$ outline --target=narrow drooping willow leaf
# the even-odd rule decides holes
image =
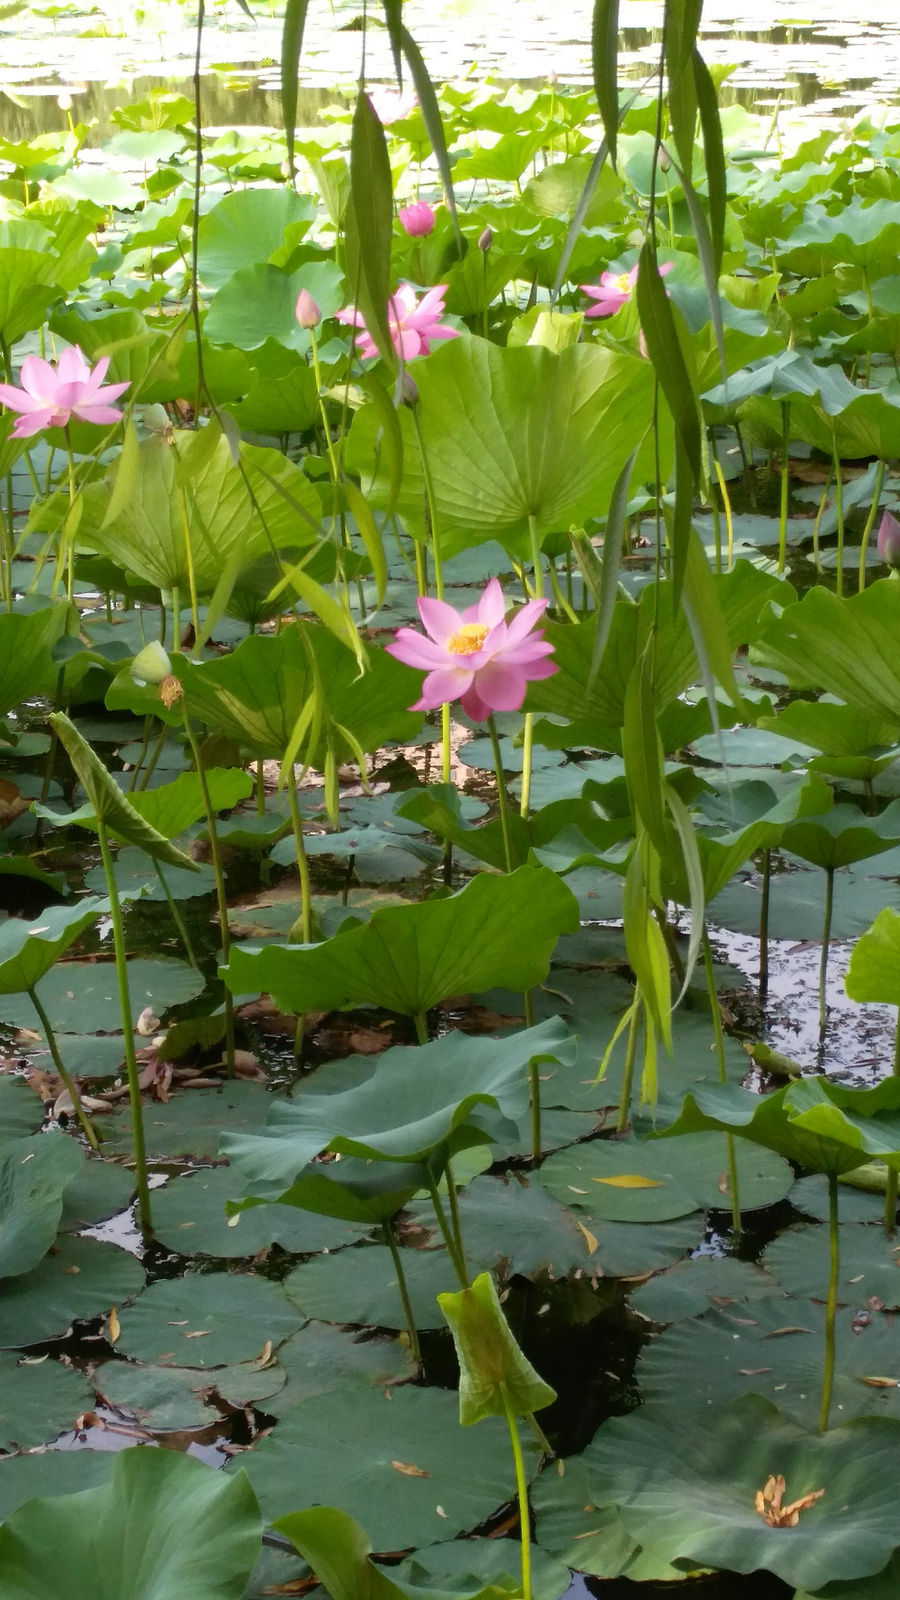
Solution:
[[[462,256],[462,238],[459,226],[450,164],[443,124],[437,97],[423,58],[415,41],[406,28],[400,25],[398,35],[402,52],[410,69],[419,103],[419,107],[439,170],[445,201],[451,216],[458,250]],[[399,20],[400,4],[397,0],[397,12]],[[385,0],[386,5],[393,0]]]
[[[664,29],[664,50],[668,89],[667,103],[672,134],[682,167],[689,180],[692,176],[697,106],[692,58],[702,9],[702,0],[666,0]]]
[[[618,59],[618,0],[595,0],[592,23],[592,63],[594,88],[604,129],[605,141],[613,168],[617,159],[617,140],[619,113],[617,73]]]
[[[288,165],[292,175],[298,93],[298,70],[309,0],[286,0],[286,4],[282,32],[281,67],[281,88],[283,117],[286,137]]]
[[[695,47],[692,57],[696,96],[705,156],[710,226],[714,265],[717,277],[721,271],[727,198],[724,144],[714,81],[699,51]]]
[[[390,285],[393,214],[393,184],[389,157],[383,128],[367,94],[362,88],[358,95],[352,123],[350,163],[350,200],[347,213],[345,235],[349,284],[352,296],[381,355],[392,369],[397,363],[387,323],[387,307]]]

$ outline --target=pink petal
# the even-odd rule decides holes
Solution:
[[[525,697],[527,679],[524,671],[520,668],[508,666],[500,659],[494,659],[476,673],[475,682],[480,697],[493,711],[514,711],[520,709]]]
[[[422,670],[432,670],[449,666],[455,660],[440,645],[410,629],[403,629],[386,648],[389,653],[406,664]]]
[[[462,696],[470,688],[474,676],[472,672],[461,668],[447,668],[430,672],[423,682],[421,700],[411,709],[422,710],[433,710]]]
[[[19,415],[13,429],[13,436],[17,438],[29,437],[41,431],[52,423],[54,419],[54,413],[51,407],[47,407],[42,410],[33,412],[29,415]]]
[[[49,409],[52,410],[52,405],[48,405],[47,400],[38,398],[9,385],[0,385],[0,397],[8,408],[23,414],[28,414]]]
[[[410,283],[404,282],[399,284],[396,293],[389,301],[388,306],[389,316],[398,322],[402,321],[416,310],[416,294]]]
[[[536,681],[550,677],[560,670],[558,665],[551,660],[543,660],[530,663],[524,669],[527,681]]]
[[[629,286],[632,290],[636,285],[639,271],[639,264],[635,264],[628,274],[628,280]]]
[[[673,262],[666,262],[659,267],[658,270],[660,276],[665,276],[674,269],[675,263]]]
[[[392,326],[392,338],[395,350],[405,362],[421,354],[427,354],[427,344],[423,347],[423,343],[418,332],[412,326]]]
[[[467,716],[474,722],[484,721],[489,715],[492,708],[481,699],[474,681],[472,687],[460,696],[460,703]]]
[[[503,591],[498,579],[494,577],[489,581],[478,602],[476,609],[478,622],[492,629],[504,620],[505,612],[505,601]]]
[[[357,327],[364,328],[365,324],[362,314],[356,308],[346,308],[336,312],[336,320],[346,325],[352,325]]]
[[[57,365],[58,380],[64,384],[88,382],[99,370],[98,383],[101,382],[109,363],[109,357],[101,358],[94,375],[80,348],[76,345],[61,352]]]
[[[523,668],[554,654],[554,647],[548,642],[540,641],[530,638],[509,650],[505,650],[497,654],[494,659],[500,660],[505,664]]]
[[[416,309],[416,313],[418,317],[424,316],[428,319],[437,321],[444,313],[444,299],[447,292],[447,285],[439,285],[431,288],[424,294]]]
[[[428,634],[439,644],[443,645],[459,627],[463,619],[457,611],[445,601],[427,597],[420,597],[417,602],[419,615]]]
[[[72,409],[73,414],[88,423],[99,424],[114,423],[122,418],[122,412],[117,408],[101,404],[82,404],[75,405]]]
[[[518,645],[532,630],[545,610],[548,603],[547,598],[529,600],[515,615],[508,624],[508,642],[511,647]]]
[[[24,389],[35,398],[45,401],[51,400],[55,394],[58,380],[54,367],[44,359],[35,355],[25,357],[20,370],[20,381]]]
[[[451,339],[460,336],[460,330],[440,324],[431,324],[427,330],[427,334],[423,334],[429,341],[434,340],[438,340]]]

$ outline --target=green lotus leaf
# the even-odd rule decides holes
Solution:
[[[209,1390],[209,1376],[194,1369],[180,1370],[137,1365],[129,1361],[107,1361],[96,1367],[92,1380],[98,1396],[106,1403],[133,1414],[140,1425],[153,1432],[184,1431],[208,1427],[217,1421],[218,1413],[205,1404],[204,1394]]]
[[[793,1127],[822,1139],[843,1144],[866,1159],[877,1157],[895,1168],[900,1168],[900,1079],[893,1077],[886,1079],[872,1089],[848,1089],[823,1077],[810,1077],[791,1084],[785,1092],[785,1106]]]
[[[863,1224],[843,1221],[839,1231],[839,1252],[840,1272],[837,1290],[837,1304],[855,1307],[876,1300],[888,1312],[900,1310],[900,1287],[896,1253],[892,1248],[893,1240],[885,1237],[883,1229]],[[822,1301],[828,1281],[830,1263],[828,1231],[825,1227],[799,1225],[786,1230],[764,1251],[763,1264],[785,1291],[794,1296]],[[839,1204],[840,1215],[846,1191],[842,1188]]]
[[[665,1559],[691,1561],[744,1573],[769,1569],[788,1583],[814,1589],[830,1579],[860,1577],[881,1570],[900,1540],[900,1511],[891,1487],[900,1448],[900,1424],[885,1418],[861,1418],[823,1434],[808,1432],[759,1397],[749,1396],[726,1407],[698,1412],[650,1407],[604,1423],[585,1454],[593,1499],[617,1506],[628,1533]],[[753,1504],[772,1474],[786,1479],[785,1504],[825,1492],[800,1511],[797,1524],[789,1528],[768,1525]]]
[[[110,773],[65,713],[55,712],[49,719],[68,755],[96,816],[118,840],[136,846],[154,859],[192,871],[197,871],[197,865],[190,857],[170,843],[168,839],[140,815],[114,781]]]
[[[384,1388],[414,1376],[409,1351],[397,1338],[361,1338],[320,1322],[309,1322],[279,1348],[278,1361],[285,1375],[284,1385],[266,1402],[266,1413],[280,1418],[311,1397],[334,1392],[352,1383]]]
[[[670,1147],[656,1139],[629,1138],[620,1140],[599,1139],[552,1155],[537,1175],[557,1201],[582,1208],[589,1216],[623,1222],[659,1222],[685,1216],[697,1210],[728,1207],[725,1148],[721,1141],[704,1137],[689,1138],[684,1145]],[[742,1207],[749,1210],[782,1199],[792,1187],[793,1175],[786,1162],[768,1155],[760,1161],[757,1153],[749,1160],[738,1150],[738,1171]]]
[[[867,203],[863,197],[855,195],[849,204],[833,213],[820,204],[806,205],[803,222],[790,234],[791,247],[807,247],[831,261],[851,264],[864,268],[872,281],[895,271],[900,241],[900,227],[892,201],[883,199]]]
[[[734,1085],[700,1087],[685,1096],[679,1118],[653,1138],[665,1139],[715,1128],[762,1145],[813,1171],[839,1175],[865,1163],[869,1152],[851,1143],[852,1134],[846,1120],[828,1098],[827,1089],[814,1090],[812,1102],[809,1098],[809,1086],[824,1084],[828,1080],[806,1079],[800,1086],[789,1085],[763,1097]],[[793,1097],[801,1089],[803,1093],[795,1116]],[[855,1095],[873,1094],[878,1091],[852,1091]],[[819,1132],[819,1125],[828,1128],[826,1133]]]
[[[616,1507],[594,1505],[584,1455],[566,1458],[564,1475],[560,1477],[553,1465],[541,1472],[530,1490],[538,1549],[549,1551],[569,1568],[603,1579],[626,1577],[636,1583],[684,1582],[685,1572],[638,1546],[627,1532]]]
[[[270,189],[246,188],[227,194],[201,217],[198,232],[198,265],[200,278],[209,288],[218,289],[239,269],[268,261],[283,265],[281,258],[286,249],[291,250],[314,222],[316,213],[315,201],[309,196],[297,194],[292,188],[283,187]]]
[[[87,898],[73,908],[49,907],[35,923],[12,917],[0,925],[0,994],[14,994],[30,989],[40,981],[60,957],[96,919],[109,912],[109,901],[101,898]]]
[[[331,1255],[320,1255],[296,1266],[285,1281],[285,1291],[302,1316],[333,1324],[405,1330],[408,1324],[400,1296],[393,1257],[387,1245],[365,1245]],[[427,1251],[405,1248],[400,1255],[415,1326],[421,1331],[446,1326],[437,1303],[438,1294],[451,1288],[459,1281],[445,1249]]]
[[[798,868],[791,872],[773,874],[769,886],[769,936],[773,939],[796,941],[821,939],[827,880],[822,872]],[[863,933],[884,906],[886,898],[896,898],[893,887],[884,877],[868,876],[845,870],[835,876],[831,938],[852,939]],[[758,937],[761,912],[761,889],[759,881],[733,879],[708,907],[708,923]],[[883,864],[874,858],[873,869]]]
[[[0,1301],[0,1348],[19,1348],[64,1335],[75,1320],[93,1318],[123,1304],[139,1294],[145,1283],[144,1269],[134,1257],[119,1247],[87,1238],[60,1235],[53,1250],[34,1268],[5,1281]]]
[[[0,1442],[4,1450],[26,1450],[54,1441],[59,1433],[73,1427],[77,1418],[92,1407],[92,1392],[82,1374],[52,1359],[39,1364],[23,1364],[16,1355],[0,1351]]]
[[[556,1393],[540,1376],[517,1344],[501,1307],[493,1277],[488,1271],[479,1274],[468,1288],[438,1295],[438,1303],[450,1327],[460,1367],[459,1418],[462,1425],[469,1426],[490,1416],[526,1416],[551,1404],[557,1398]]]
[[[831,871],[880,854],[900,842],[900,800],[896,800],[878,817],[867,817],[858,807],[848,804],[837,805],[822,816],[805,816],[785,826],[781,836],[781,845],[783,849],[818,867]]]
[[[56,604],[29,613],[3,612],[0,619],[0,716],[36,695],[55,693],[60,669],[52,655],[52,648],[67,631],[72,614],[67,606]]]
[[[101,1484],[111,1476],[116,1457],[113,1452],[88,1449],[74,1451],[50,1450],[40,1453],[22,1454],[0,1458],[0,1522],[5,1521],[17,1507],[37,1496],[64,1495]]]
[[[295,1254],[311,1254],[324,1250],[333,1251],[359,1237],[359,1229],[288,1206],[271,1204],[239,1214],[230,1221],[224,1206],[240,1182],[228,1168],[208,1168],[170,1180],[154,1197],[154,1235],[167,1248],[184,1255],[205,1255],[221,1258],[254,1256],[274,1243]]]
[[[900,1005],[900,915],[886,906],[876,918],[871,927],[857,942],[853,949],[845,982],[846,992],[850,998],[861,1002],[872,1001]]]
[[[143,1593],[164,1600],[239,1600],[259,1552],[262,1526],[257,1502],[243,1473],[226,1476],[180,1452],[132,1447],[117,1454],[109,1483],[60,1498],[34,1500],[15,1511],[0,1531],[0,1557],[8,1600],[55,1600],[63,1592],[73,1600],[122,1600],[123,1595]],[[48,1524],[54,1528],[53,1540],[47,1540]]]
[[[0,1278],[15,1277],[36,1267],[53,1243],[61,1217],[64,1189],[84,1164],[84,1155],[79,1145],[64,1134],[8,1141],[0,1149]]]
[[[792,738],[796,738],[828,755],[848,758],[857,757],[862,758],[875,746],[894,746],[900,736],[900,722],[873,715],[863,716],[858,709],[824,700],[812,702],[797,699],[785,708],[777,717],[761,717],[759,726]]]
[[[475,1575],[469,1567],[449,1565],[447,1585],[442,1588],[429,1571],[429,1581],[423,1586],[411,1580],[425,1575],[414,1561],[401,1579],[393,1567],[391,1574],[373,1563],[370,1557],[372,1546],[369,1538],[350,1516],[335,1508],[315,1507],[280,1518],[273,1526],[294,1543],[333,1600],[450,1600],[454,1596],[462,1600],[501,1600],[516,1588],[512,1579],[505,1581],[502,1562],[490,1562],[490,1581]],[[547,1592],[535,1589],[536,1600],[548,1600]],[[556,1600],[559,1590],[554,1588],[549,1593]],[[492,1554],[502,1556],[502,1551],[492,1550]]]
[[[407,1015],[421,1014],[451,994],[477,992],[498,985],[525,991],[544,980],[557,938],[578,926],[577,904],[571,892],[548,868],[526,865],[506,877],[481,873],[453,897],[375,911],[370,921],[315,947],[271,946],[255,951],[236,946],[221,974],[232,993],[269,992],[280,1007],[298,1015],[313,1010],[343,1009],[368,1002]]]
[[[23,1078],[4,1075],[0,1077],[0,1150],[6,1142],[23,1138],[37,1131],[43,1119],[43,1105],[39,1098]]]
[[[143,1117],[148,1154],[159,1158],[189,1155],[197,1159],[214,1160],[218,1154],[220,1140],[224,1131],[262,1128],[273,1099],[262,1084],[235,1079],[224,1082],[221,1089],[174,1096],[165,1104],[155,1104]],[[111,1154],[129,1155],[133,1147],[130,1109],[126,1107],[113,1118],[104,1119],[104,1150]]]
[[[293,1207],[324,1217],[370,1225],[380,1224],[394,1216],[414,1195],[427,1186],[428,1174],[424,1164],[385,1163],[359,1158],[342,1158],[341,1163],[318,1163],[303,1171],[287,1190],[268,1199],[251,1196],[241,1200],[229,1199],[226,1208],[229,1217],[260,1206],[272,1205]],[[431,1160],[432,1170],[439,1176],[448,1152],[439,1150]],[[231,1191],[243,1185],[232,1176]]]
[[[497,1538],[483,1537],[449,1540],[418,1550],[397,1568],[392,1573],[409,1595],[407,1584],[414,1580],[419,1584],[427,1581],[427,1587],[451,1591],[464,1579],[469,1587],[477,1580],[486,1585],[497,1585],[506,1590],[517,1590],[520,1582],[520,1547],[515,1539],[508,1536]],[[571,1584],[571,1575],[568,1567],[534,1544],[531,1550],[532,1574],[532,1591],[534,1600],[559,1600]]]
[[[760,1299],[775,1296],[783,1298],[783,1289],[775,1279],[752,1264],[732,1257],[713,1257],[697,1256],[677,1264],[669,1271],[656,1275],[631,1294],[630,1302],[634,1310],[655,1323],[671,1323],[698,1316],[712,1307],[746,1306]],[[827,1272],[816,1287],[827,1281]]]
[[[71,1060],[79,1073],[90,1074],[95,1054],[99,1071],[105,1075],[122,1063],[121,1014],[113,961],[68,960],[53,966],[40,983],[39,996],[53,1029],[73,1036]],[[197,997],[204,985],[203,977],[187,963],[167,958],[136,958],[128,962],[128,981],[134,1019],[149,1004],[159,1016],[169,1007]],[[0,1018],[19,1027],[43,1033],[43,1025],[27,995],[0,997]],[[105,1040],[88,1041],[87,1029],[118,1035],[118,1044]],[[61,1047],[65,1065],[67,1052],[65,1039]]]
[[[216,344],[229,344],[248,351],[258,350],[270,338],[290,350],[304,352],[310,348],[310,334],[296,321],[295,308],[299,293],[305,289],[311,294],[325,317],[332,317],[340,307],[343,296],[344,276],[334,261],[325,259],[305,262],[290,273],[273,264],[256,264],[240,268],[219,290],[207,314],[204,326],[205,336]]]
[[[377,1058],[372,1074],[348,1090],[315,1094],[313,1086],[294,1099],[274,1100],[266,1129],[260,1134],[224,1135],[221,1148],[244,1183],[273,1198],[288,1187],[317,1155],[325,1150],[366,1159],[402,1163],[426,1162],[440,1147],[461,1148],[490,1139],[493,1119],[485,1124],[481,1108],[500,1110],[506,1116],[524,1113],[528,1105],[527,1065],[534,1057],[566,1051],[569,1036],[563,1024],[553,1020],[503,1040],[476,1039],[454,1032],[418,1048],[394,1047]],[[349,941],[355,932],[337,937]]]
[[[824,689],[867,717],[895,723],[900,720],[900,666],[894,649],[900,623],[900,585],[887,578],[870,585],[860,594],[843,600],[823,587],[812,588],[799,604],[789,604],[777,615],[770,615],[753,651],[758,660],[783,672],[794,687]]]
[[[269,1341],[274,1347],[299,1328],[299,1318],[279,1286],[257,1275],[220,1272],[157,1280],[120,1316],[121,1334],[116,1348],[135,1359],[158,1365],[207,1369],[257,1359]]]
[[[59,1226],[62,1232],[77,1233],[125,1210],[134,1193],[135,1183],[133,1174],[123,1167],[99,1158],[92,1157],[88,1159],[66,1186]]]

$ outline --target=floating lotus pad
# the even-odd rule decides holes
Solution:
[[[838,1304],[862,1307],[873,1297],[880,1303],[877,1309],[900,1310],[900,1241],[887,1238],[881,1228],[848,1223],[840,1226],[840,1272],[837,1291]],[[828,1228],[820,1226],[797,1226],[784,1232],[764,1251],[763,1264],[791,1295],[825,1301],[829,1275],[829,1247]]]
[[[679,1263],[669,1271],[655,1276],[630,1295],[631,1307],[652,1322],[671,1323],[698,1316],[715,1307],[742,1307],[771,1296],[783,1298],[783,1290],[775,1278],[750,1263],[731,1257],[698,1256]],[[744,1314],[737,1308],[734,1315]]]
[[[727,1209],[730,1205],[727,1184],[727,1160],[724,1141],[701,1136],[680,1138],[671,1157],[664,1142],[631,1138],[615,1141],[602,1139],[551,1156],[540,1170],[540,1180],[562,1204],[581,1206],[592,1216],[612,1221],[667,1221],[700,1209]],[[788,1193],[795,1178],[787,1162],[767,1151],[748,1152],[737,1147],[741,1207],[748,1210],[780,1200]]]
[[[72,1451],[49,1450],[38,1454],[22,1454],[0,1459],[0,1522],[4,1522],[18,1506],[35,1497],[53,1496],[74,1493],[102,1483],[111,1475],[115,1460],[114,1452],[89,1449]]]
[[[210,1159],[218,1156],[221,1133],[261,1128],[272,1105],[272,1097],[261,1084],[231,1080],[223,1082],[221,1089],[181,1092],[164,1104],[152,1104],[144,1108],[143,1123],[149,1158],[183,1156]],[[104,1149],[112,1154],[129,1155],[133,1149],[130,1111],[127,1107],[101,1124],[105,1137]]]
[[[134,1177],[128,1170],[111,1162],[91,1157],[66,1187],[59,1226],[61,1231],[72,1232],[98,1224],[128,1206],[135,1189]]]
[[[554,1463],[545,1468],[532,1485],[530,1497],[535,1516],[535,1532],[538,1546],[572,1569],[603,1579],[626,1577],[634,1582],[662,1582],[683,1581],[686,1573],[638,1546],[626,1530],[616,1507],[594,1505],[584,1456],[566,1457],[564,1474],[560,1476]]]
[[[29,1449],[54,1440],[59,1433],[74,1426],[76,1418],[91,1407],[92,1397],[90,1386],[80,1373],[52,1359],[29,1365],[12,1353],[1,1352],[0,1357],[0,1444],[4,1450]]]
[[[89,962],[73,961],[57,965],[39,982],[39,995],[54,1030],[79,1034],[91,1032],[118,1033],[122,1028],[114,963],[110,962]],[[138,958],[128,962],[129,989],[134,1019],[148,1005],[160,1016],[170,1007],[195,998],[204,988],[204,978],[193,968],[178,960]],[[42,1027],[27,995],[11,995],[0,998],[0,1018],[18,1027],[27,1028],[42,1034]]]
[[[354,1382],[362,1386],[373,1385],[382,1389],[407,1380],[414,1375],[408,1352],[398,1339],[360,1338],[319,1322],[310,1322],[281,1346],[278,1353],[278,1361],[286,1376],[285,1384],[259,1409],[280,1418],[312,1397],[331,1393]]]
[[[79,1172],[84,1162],[83,1151],[76,1141],[57,1131],[51,1134],[11,1141],[0,1148],[0,1279],[14,1278],[36,1267],[54,1242],[62,1211],[63,1193],[67,1185]]]
[[[310,1254],[338,1249],[360,1237],[361,1228],[287,1206],[271,1204],[242,1211],[230,1222],[225,1210],[226,1201],[240,1195],[244,1184],[229,1167],[202,1169],[171,1180],[153,1196],[154,1237],[167,1248],[182,1254],[221,1257],[244,1257],[254,1255],[274,1243],[295,1254]]]
[[[23,1078],[0,1074],[0,1146],[9,1140],[22,1138],[36,1131],[43,1121],[44,1107],[39,1097]]]
[[[116,1349],[132,1358],[153,1364],[209,1369],[258,1358],[270,1342],[274,1347],[297,1330],[301,1320],[278,1286],[254,1274],[213,1273],[188,1275],[179,1279],[155,1281],[134,1306],[120,1316],[121,1333]]]
[[[406,1326],[392,1258],[388,1246],[372,1245],[313,1259],[295,1268],[285,1281],[285,1293],[304,1316],[339,1324],[401,1329]],[[415,1323],[419,1330],[444,1327],[444,1320],[436,1301],[437,1294],[459,1287],[446,1250],[426,1251],[407,1249],[402,1251],[402,1262]]]
[[[93,1318],[126,1304],[142,1291],[145,1281],[144,1269],[132,1255],[114,1245],[61,1234],[54,1249],[36,1268],[4,1283],[0,1297],[0,1348],[23,1347],[64,1334],[75,1320]]]

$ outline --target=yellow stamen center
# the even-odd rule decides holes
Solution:
[[[458,655],[469,655],[478,652],[481,648],[490,630],[486,625],[475,623],[464,623],[450,636],[446,643],[446,648],[450,653]]]
[[[630,293],[631,287],[629,274],[625,273],[617,276],[614,280],[614,286],[617,291],[624,293]]]

